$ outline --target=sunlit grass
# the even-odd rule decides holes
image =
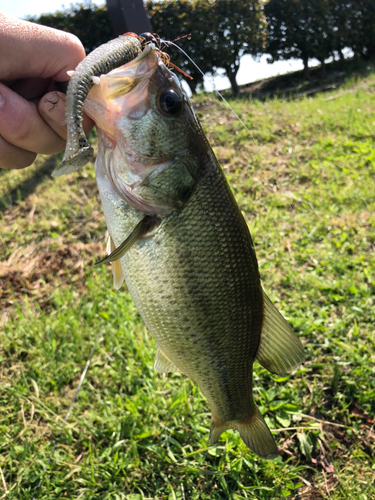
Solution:
[[[375,75],[353,82],[334,92],[296,101],[233,101],[233,107],[252,131],[254,143],[223,104],[202,97],[197,100],[198,112],[254,237],[261,275],[266,290],[287,317],[305,345],[307,361],[297,372],[284,377],[273,376],[255,364],[255,397],[281,449],[281,456],[270,462],[254,457],[234,431],[224,433],[218,447],[208,447],[209,409],[197,387],[182,375],[159,376],[153,369],[155,346],[125,288],[115,291],[107,268],[90,265],[104,252],[105,226],[91,165],[79,173],[53,180],[39,171],[51,171],[54,162],[45,165],[43,158],[29,170],[1,173],[1,291],[0,376],[0,487],[10,498],[31,500],[93,345],[95,349],[88,374],[41,487],[40,499],[214,499],[351,498],[369,500],[375,497],[374,415],[375,409],[375,140]]]

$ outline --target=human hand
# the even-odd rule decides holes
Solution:
[[[78,38],[71,34],[4,15],[0,13],[0,52],[1,56],[0,75],[0,169],[23,168],[32,164],[38,154],[54,154],[63,150],[66,142],[65,107],[65,94],[57,91],[56,82],[64,82],[68,80],[67,71],[75,69],[78,64],[85,56],[84,48]],[[86,135],[94,125],[92,120],[84,115],[83,125]]]

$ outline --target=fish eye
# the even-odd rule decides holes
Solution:
[[[170,114],[175,114],[179,112],[182,106],[182,102],[181,98],[177,92],[171,89],[170,89],[163,92],[160,96],[159,102],[162,109],[166,112]]]

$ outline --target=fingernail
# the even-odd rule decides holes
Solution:
[[[0,109],[4,106],[5,102],[5,100],[1,92],[0,95]]]
[[[65,125],[65,100],[62,95],[57,92],[53,92],[46,95],[43,99],[43,108],[46,113],[50,119],[61,125]]]

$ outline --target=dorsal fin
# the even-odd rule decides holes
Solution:
[[[303,348],[301,343],[289,324],[283,317],[265,293],[263,291],[264,307],[264,317],[260,343],[255,359],[265,368],[272,373],[279,374],[283,374],[297,368],[305,359]]]

